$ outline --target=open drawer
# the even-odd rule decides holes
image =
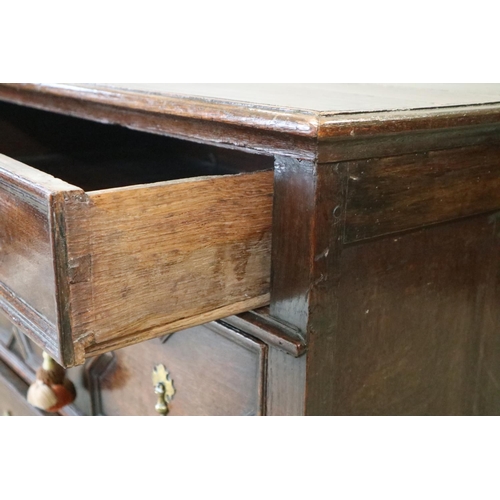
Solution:
[[[272,159],[254,155],[226,152],[224,162],[216,158],[218,148],[208,150],[196,145],[103,125],[32,110],[36,116],[24,121],[7,106],[0,142],[0,163],[0,307],[18,327],[66,367],[84,363],[84,358],[264,305],[269,302],[271,211],[272,205]],[[49,130],[58,134],[58,141],[45,140]],[[16,118],[15,127],[5,126],[11,116]],[[5,140],[14,128],[16,141]],[[32,125],[38,118],[43,126],[37,128]]]

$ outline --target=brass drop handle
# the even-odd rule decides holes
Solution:
[[[163,416],[168,415],[169,411],[168,404],[172,399],[175,393],[175,389],[169,374],[164,365],[160,364],[153,368],[152,378],[154,386],[154,391],[157,396],[157,401],[155,407],[156,412]]]
[[[154,391],[158,398],[157,402],[155,406],[155,409],[160,415],[165,416],[168,414],[168,405],[165,400],[165,395],[166,391],[164,385],[160,382],[155,387]]]

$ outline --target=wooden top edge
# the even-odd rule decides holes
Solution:
[[[490,104],[458,106],[429,109],[419,109],[399,111],[389,111],[382,113],[357,113],[331,116],[325,115],[319,117],[318,136],[320,140],[379,134],[418,132],[428,130],[467,127],[500,123],[500,103],[488,103]]]
[[[72,98],[118,108],[126,109],[159,115],[167,115],[202,120],[305,136],[317,136],[317,121],[316,113],[298,110],[261,105],[250,106],[245,102],[234,102],[221,99],[213,99],[195,96],[176,94],[164,94],[137,92],[133,92],[117,88],[83,84],[13,84],[0,84],[0,100],[4,94],[3,89],[13,89],[25,93],[32,93],[43,94],[65,98]],[[22,99],[25,104],[27,99]]]
[[[332,112],[273,105],[187,94],[125,89],[113,84],[62,84],[2,83],[0,87],[0,99],[31,105],[30,95],[39,102],[40,94],[51,98],[51,105],[44,108],[59,112],[54,100],[75,99],[105,107],[134,111],[156,116],[161,115],[170,116],[247,128],[321,140],[341,139],[391,133],[407,133],[444,128],[452,128],[496,123],[500,123],[500,102],[494,102],[494,96],[483,104],[472,104],[418,108],[408,103],[407,109],[393,109],[364,112]],[[173,133],[169,128],[165,135]],[[92,110],[87,118],[92,119]]]
[[[308,116],[329,116],[360,113],[382,113],[386,112],[445,108],[500,103],[500,84],[441,84],[437,83],[419,84],[384,84],[298,83],[254,83],[250,84],[238,83],[227,84],[221,83],[98,83],[96,84],[69,84],[73,86],[144,95],[155,95],[166,98],[172,97],[214,103],[220,106],[233,106],[278,113]]]
[[[63,180],[7,156],[0,154],[0,174],[8,176],[10,182],[22,187],[24,187],[30,191],[35,191],[44,196],[52,195],[61,192],[84,192],[81,188],[70,184]]]

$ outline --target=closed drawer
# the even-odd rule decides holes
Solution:
[[[93,405],[93,414],[112,415],[157,415],[155,408],[156,398],[151,374],[155,366],[163,364],[168,372],[175,391],[169,406],[169,416],[182,415],[261,415],[265,413],[265,382],[267,355],[267,346],[261,342],[217,323],[209,323],[172,334],[161,339],[156,339],[100,356],[86,365],[89,389]]]
[[[5,364],[0,361],[0,416],[41,416],[46,414],[29,405],[26,400],[26,393],[28,388],[27,384],[14,374]]]
[[[153,369],[160,364],[164,365],[173,383],[175,393],[170,405],[170,415],[261,415],[265,413],[266,376],[268,346],[257,339],[217,322],[213,322],[134,345],[88,359],[84,365],[71,368],[66,373],[77,389],[77,396],[73,406],[64,408],[62,414],[109,415],[157,415],[154,408],[157,401],[152,380]],[[35,372],[42,364],[41,351],[0,313],[0,357],[5,360],[6,372],[11,368],[16,369],[28,383],[34,380]],[[17,380],[19,403],[30,410],[25,400],[27,383],[12,375]]]
[[[66,367],[83,363],[85,358],[266,304],[269,299],[270,261],[270,237],[272,202],[272,171],[266,170],[270,163],[255,155],[245,155],[239,170],[239,156],[230,157],[223,168],[217,160],[208,168],[191,149],[195,147],[182,141],[151,147],[148,135],[127,131],[122,142],[117,132],[108,140],[105,125],[96,124],[74,125],[75,139],[70,125],[57,129],[57,118],[52,128],[53,134],[68,134],[73,141],[54,142],[53,135],[44,135],[26,140],[26,150],[18,132],[26,123],[16,122],[16,149],[12,151],[4,137],[0,137],[0,147],[17,159],[0,154],[0,305],[11,321]]]

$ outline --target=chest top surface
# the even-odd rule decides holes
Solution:
[[[310,112],[328,115],[351,113],[421,109],[500,103],[500,84],[332,84],[328,83],[246,84],[197,83],[109,83],[105,84],[85,84],[85,88],[106,89],[136,93],[167,96],[176,95],[218,101],[231,102],[235,104],[274,107],[279,109],[292,108],[306,113]]]
[[[500,84],[258,84],[142,83],[51,83],[31,84],[0,84],[0,100],[12,102],[108,123],[117,123],[135,129],[197,141],[271,154],[282,154],[305,158],[319,158],[318,144],[342,141],[363,141],[372,137],[399,134],[405,135],[422,132],[469,127],[497,127],[500,122]],[[333,158],[346,158],[342,152]]]

